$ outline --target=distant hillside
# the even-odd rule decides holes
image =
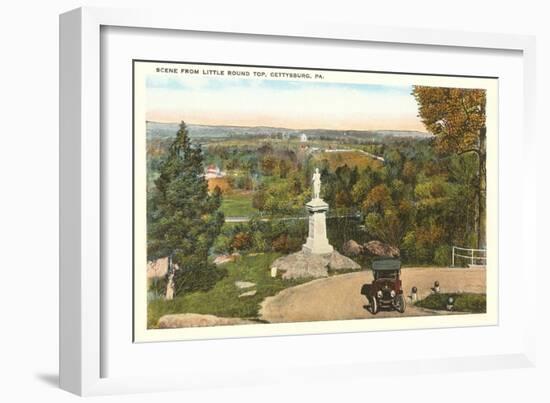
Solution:
[[[350,130],[314,129],[301,130],[284,128],[268,127],[261,126],[257,127],[235,126],[219,126],[199,125],[189,124],[188,129],[191,138],[201,138],[210,139],[231,137],[235,136],[240,137],[247,137],[280,135],[284,133],[291,137],[298,137],[302,132],[313,139],[318,138],[337,138],[346,137],[364,140],[381,141],[385,139],[398,139],[402,138],[417,139],[426,139],[434,136],[426,132],[395,130],[374,130],[370,131]],[[169,123],[147,122],[147,137],[151,139],[156,138],[167,138],[174,137],[179,127],[179,123]]]
[[[370,167],[374,169],[379,169],[383,166],[383,162],[380,158],[361,151],[353,150],[355,151],[339,152],[325,152],[321,151],[313,154],[313,159],[318,164],[322,163],[322,161],[327,161],[331,169],[335,172],[338,167],[345,165],[351,168],[356,167],[362,170],[367,167]]]

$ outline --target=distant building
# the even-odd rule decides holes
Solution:
[[[216,175],[219,174],[220,170],[216,165],[209,165],[206,169],[206,174]]]
[[[219,167],[215,165],[209,165],[205,170],[205,179],[207,180],[217,178],[221,178],[225,176],[225,172],[221,171]]]
[[[307,142],[308,140],[307,135],[304,133],[303,132],[300,136],[300,142]]]

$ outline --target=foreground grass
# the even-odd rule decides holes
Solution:
[[[308,280],[283,280],[279,277],[273,279],[270,275],[270,264],[281,255],[277,253],[267,253],[253,256],[249,255],[241,257],[238,261],[226,264],[228,275],[217,283],[212,289],[206,292],[195,292],[177,297],[170,301],[162,300],[150,301],[148,305],[148,328],[153,328],[157,326],[158,319],[165,314],[187,313],[210,314],[223,317],[237,317],[249,319],[258,319],[260,304],[266,297],[274,295],[283,289],[308,281]],[[246,281],[256,283],[255,287],[244,289],[239,289],[234,285],[235,281]],[[240,294],[251,290],[258,290],[255,296],[238,298]]]
[[[442,293],[440,294],[433,294],[420,301],[416,302],[416,306],[436,310],[446,310],[447,301],[449,297],[453,297],[454,301],[453,310],[459,312],[482,313],[486,312],[486,294],[458,293]]]
[[[224,194],[222,199],[221,210],[226,217],[236,217],[251,216],[259,212],[252,205],[252,193],[241,193],[233,192],[235,193]]]

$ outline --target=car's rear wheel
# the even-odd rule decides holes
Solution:
[[[404,313],[406,308],[406,303],[403,294],[400,294],[396,296],[396,300],[397,304],[396,308],[400,313]]]
[[[379,309],[378,304],[376,297],[372,297],[370,300],[370,307],[372,315],[377,313]]]

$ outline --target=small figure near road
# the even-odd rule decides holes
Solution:
[[[417,301],[418,300],[417,291],[417,287],[415,286],[413,286],[411,290],[411,297],[410,295],[411,300],[413,303]]]
[[[431,288],[432,292],[435,294],[439,294],[440,292],[440,286],[439,281],[435,281],[434,283],[434,287]]]

